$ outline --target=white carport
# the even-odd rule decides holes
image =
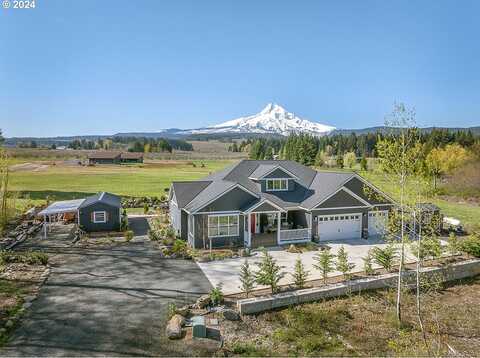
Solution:
[[[38,216],[43,216],[44,222],[44,237],[47,238],[47,231],[49,226],[52,222],[59,221],[63,220],[64,214],[71,213],[77,214],[77,221],[79,216],[78,213],[78,209],[85,199],[75,199],[77,200],[58,201],[53,203],[38,213]],[[49,220],[47,221],[47,216]]]

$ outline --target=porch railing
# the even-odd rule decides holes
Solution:
[[[309,241],[311,240],[311,229],[309,228],[304,228],[304,229],[282,230],[280,230],[280,244],[287,243],[291,243]]]

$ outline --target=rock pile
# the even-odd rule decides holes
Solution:
[[[0,249],[9,249],[28,238],[33,236],[40,230],[42,226],[42,222],[24,221],[13,230],[7,233],[7,237],[0,241]]]

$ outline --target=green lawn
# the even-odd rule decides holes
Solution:
[[[28,197],[33,200],[43,200],[48,195],[53,199],[62,200],[78,198],[101,191],[106,191],[125,196],[161,196],[174,180],[191,180],[200,178],[220,169],[231,163],[230,161],[209,161],[195,162],[196,168],[189,162],[172,161],[133,166],[110,166],[106,165],[93,167],[73,166],[53,166],[41,171],[19,171],[11,173],[10,190],[20,193],[22,197]],[[203,162],[205,167],[200,167]]]
[[[457,218],[470,230],[480,230],[480,206],[464,203],[456,203],[434,197],[426,200],[434,203],[440,207],[443,215],[445,216]],[[394,199],[399,195],[399,189],[397,188],[391,183],[387,181],[384,175],[372,172],[361,173],[361,175],[371,181],[376,186],[392,196]]]

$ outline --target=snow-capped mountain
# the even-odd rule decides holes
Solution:
[[[330,126],[314,122],[298,117],[293,113],[286,110],[278,104],[269,103],[262,111],[254,115],[243,117],[225,122],[220,124],[204,128],[189,130],[191,134],[235,133],[258,133],[288,135],[292,133],[307,133],[320,136],[327,134],[335,129],[335,127]]]

